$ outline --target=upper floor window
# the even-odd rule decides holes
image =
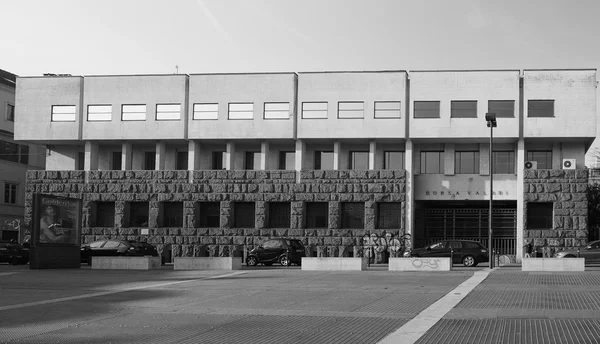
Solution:
[[[278,169],[283,170],[294,170],[295,168],[295,152],[291,151],[280,151],[279,154],[279,164]]]
[[[181,104],[156,104],[156,120],[181,120]]]
[[[493,174],[515,174],[515,151],[493,151]]]
[[[225,152],[219,151],[213,151],[212,154],[212,158],[211,169],[214,170],[221,170],[225,169],[226,163],[226,154],[223,153]]]
[[[9,161],[18,162],[19,162],[19,144],[14,143],[12,142],[4,141],[0,140],[0,159]]]
[[[421,158],[420,165],[420,169],[421,173],[428,174],[440,174],[444,173],[444,151],[421,151],[420,158]]]
[[[527,161],[536,161],[537,163],[537,168],[540,169],[552,169],[552,152],[553,151],[550,150],[546,151],[527,151]]]
[[[183,202],[163,202],[162,205],[159,227],[179,227],[183,226]]]
[[[307,202],[305,210],[305,223],[304,228],[328,228],[329,217],[328,206],[328,202]]]
[[[349,164],[348,168],[352,170],[368,170],[369,168],[369,152],[367,151],[352,151],[350,152],[349,153]]]
[[[198,207],[199,213],[197,216],[199,220],[199,227],[206,228],[218,228],[220,225],[220,202],[200,202]]]
[[[554,100],[528,100],[528,117],[554,117]]]
[[[193,120],[218,120],[218,103],[198,103],[193,105]]]
[[[359,119],[364,118],[364,102],[338,102],[338,118],[343,119],[352,119],[357,118]]]
[[[146,121],[146,105],[122,105],[122,121]]]
[[[401,102],[397,101],[376,101],[374,104],[374,118],[378,119],[397,118],[401,118]]]
[[[264,119],[290,119],[290,103],[264,103]]]
[[[405,152],[401,151],[384,151],[384,169],[393,170],[400,170],[404,169],[404,162]]]
[[[254,117],[253,103],[229,103],[229,113],[228,118],[232,120],[252,120]]]
[[[17,190],[18,184],[13,183],[5,182],[5,190],[4,203],[15,204],[17,203]]]
[[[234,212],[233,220],[233,224],[232,228],[255,228],[255,202],[235,202],[233,205],[233,214]]]
[[[365,206],[363,202],[341,202],[342,228],[347,229],[360,229],[364,228],[365,212]]]
[[[261,153],[259,152],[246,152],[245,155],[245,169],[248,170],[260,170]]]
[[[111,121],[112,115],[112,106],[110,105],[88,105],[88,118],[87,116],[88,121]]]
[[[53,105],[52,108],[51,121],[56,122],[72,122],[76,121],[76,105]]]
[[[149,202],[129,202],[129,220],[126,227],[144,227],[148,226],[149,212]]]
[[[451,101],[451,118],[477,118],[477,101]]]
[[[314,156],[314,169],[317,170],[333,170],[334,153],[331,151],[315,151]]]
[[[15,108],[14,104],[8,103],[7,102],[6,113],[6,120],[14,122]]]
[[[290,228],[291,220],[291,202],[269,202],[268,205],[268,228]]]
[[[414,118],[440,118],[440,101],[414,101]]]
[[[515,110],[514,106],[515,102],[514,100],[488,100],[488,113],[495,113],[497,118],[515,118]]]
[[[455,151],[455,173],[460,174],[479,174],[480,166],[479,151]]]
[[[302,102],[302,119],[326,119],[328,116],[328,102]]]
[[[379,202],[377,209],[377,219],[376,228],[381,229],[396,229],[400,228],[401,224],[402,210],[402,204],[399,202]]]
[[[94,227],[115,227],[115,202],[95,202],[95,208]]]

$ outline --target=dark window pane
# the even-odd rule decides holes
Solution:
[[[212,170],[223,170],[225,167],[225,162],[226,154],[223,153],[225,152],[212,152]]]
[[[29,162],[29,146],[25,145],[21,145],[20,148],[21,148],[20,157],[20,163],[24,164],[28,164]]]
[[[16,204],[17,200],[17,184],[9,183],[5,183],[5,193],[4,202],[10,204]]]
[[[315,160],[314,165],[315,170],[333,170],[333,164],[334,156],[333,152],[329,151],[315,151]]]
[[[480,169],[480,165],[479,152],[461,152],[457,151],[455,154],[455,173],[460,174],[479,174]]]
[[[382,229],[399,229],[401,222],[401,203],[397,202],[384,203],[378,203],[377,228]]]
[[[2,141],[2,145],[0,147],[0,159],[6,160],[8,161],[19,162],[19,144],[14,143],[5,141]]]
[[[444,151],[433,151],[425,152],[421,151],[421,173],[432,174],[439,174],[444,173],[444,161],[443,157]]]
[[[122,168],[122,154],[119,150],[119,152],[112,152],[112,170],[121,170]]]
[[[255,202],[235,202],[234,205],[234,223],[233,228],[255,228]]]
[[[96,209],[95,224],[96,227],[114,227],[115,223],[115,202],[97,202],[95,209]]]
[[[129,202],[129,227],[144,227],[148,226],[149,208],[149,202]]]
[[[536,161],[537,163],[537,168],[540,169],[552,169],[552,151],[528,151],[527,154],[527,161]]]
[[[306,205],[306,217],[305,228],[328,228],[328,202],[307,202]]]
[[[527,230],[536,229],[553,229],[553,203],[527,203]]]
[[[186,151],[178,151],[177,154],[176,166],[176,170],[187,170],[188,168],[188,152]]]
[[[220,202],[200,202],[199,205],[199,227],[206,228],[220,228]]]
[[[162,222],[161,227],[183,227],[183,202],[164,202],[162,205]]]
[[[414,118],[440,118],[440,101],[414,101]]]
[[[515,174],[515,151],[493,151],[493,173],[498,174]]]
[[[554,117],[554,100],[528,100],[528,117]]]
[[[477,118],[477,101],[451,101],[451,118]]]
[[[514,109],[515,100],[488,100],[488,113],[495,113],[497,118],[515,118]]]
[[[15,122],[14,121],[14,118],[15,108],[13,104],[7,104],[7,107],[6,120]]]
[[[245,155],[245,169],[248,170],[260,170],[261,154],[260,152],[246,152]]]
[[[364,219],[365,211],[363,202],[346,202],[341,204],[342,206],[342,228],[347,229],[360,229],[364,228]]]
[[[400,170],[404,169],[404,165],[405,153],[401,151],[385,151],[384,154],[384,169],[395,170]]]
[[[145,162],[144,166],[144,170],[155,170],[156,164],[155,166],[156,160],[156,152],[152,151],[153,152],[145,152],[145,158],[144,162]]]
[[[353,152],[349,152],[349,169],[354,170],[368,170],[369,168],[368,163],[369,165],[369,152],[361,152],[351,151]]]
[[[291,218],[291,202],[270,202],[269,205],[269,218],[268,222],[269,228],[290,228]]]
[[[77,159],[77,170],[84,170],[85,166],[85,152],[78,152]]]
[[[278,168],[281,170],[294,170],[295,168],[295,152],[288,152],[280,151],[279,154],[279,164]]]

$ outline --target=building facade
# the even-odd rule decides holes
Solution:
[[[25,227],[31,227],[31,200],[34,193],[61,195],[83,199],[83,239],[84,243],[108,236],[151,241],[167,256],[233,256],[274,236],[299,237],[313,256],[357,256],[376,251],[379,261],[409,246],[421,246],[443,238],[474,239],[487,245],[490,173],[494,179],[493,246],[501,253],[521,258],[523,245],[528,242],[548,253],[587,241],[587,175],[583,159],[596,134],[596,70],[492,70],[488,71],[412,71],[102,76],[25,77],[17,79],[16,139],[48,145],[46,170],[27,173]],[[485,118],[487,112],[497,114],[493,151]]]
[[[25,143],[18,143],[14,141],[15,100],[16,75],[0,69],[0,110],[2,115],[0,119],[0,181],[3,194],[0,204],[0,240],[18,240],[24,218],[26,170],[44,169],[44,161],[45,149],[36,145]]]

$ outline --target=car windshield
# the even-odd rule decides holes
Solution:
[[[429,246],[430,249],[440,249],[444,248],[444,243],[442,242],[438,242],[440,243],[436,243]]]
[[[290,247],[297,249],[302,249],[303,247],[303,246],[300,241],[296,240],[288,240],[287,242],[288,246],[292,246]]]

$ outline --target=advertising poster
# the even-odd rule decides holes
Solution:
[[[34,238],[36,244],[47,244],[80,245],[81,200],[48,195],[36,194],[33,224],[34,228]]]

